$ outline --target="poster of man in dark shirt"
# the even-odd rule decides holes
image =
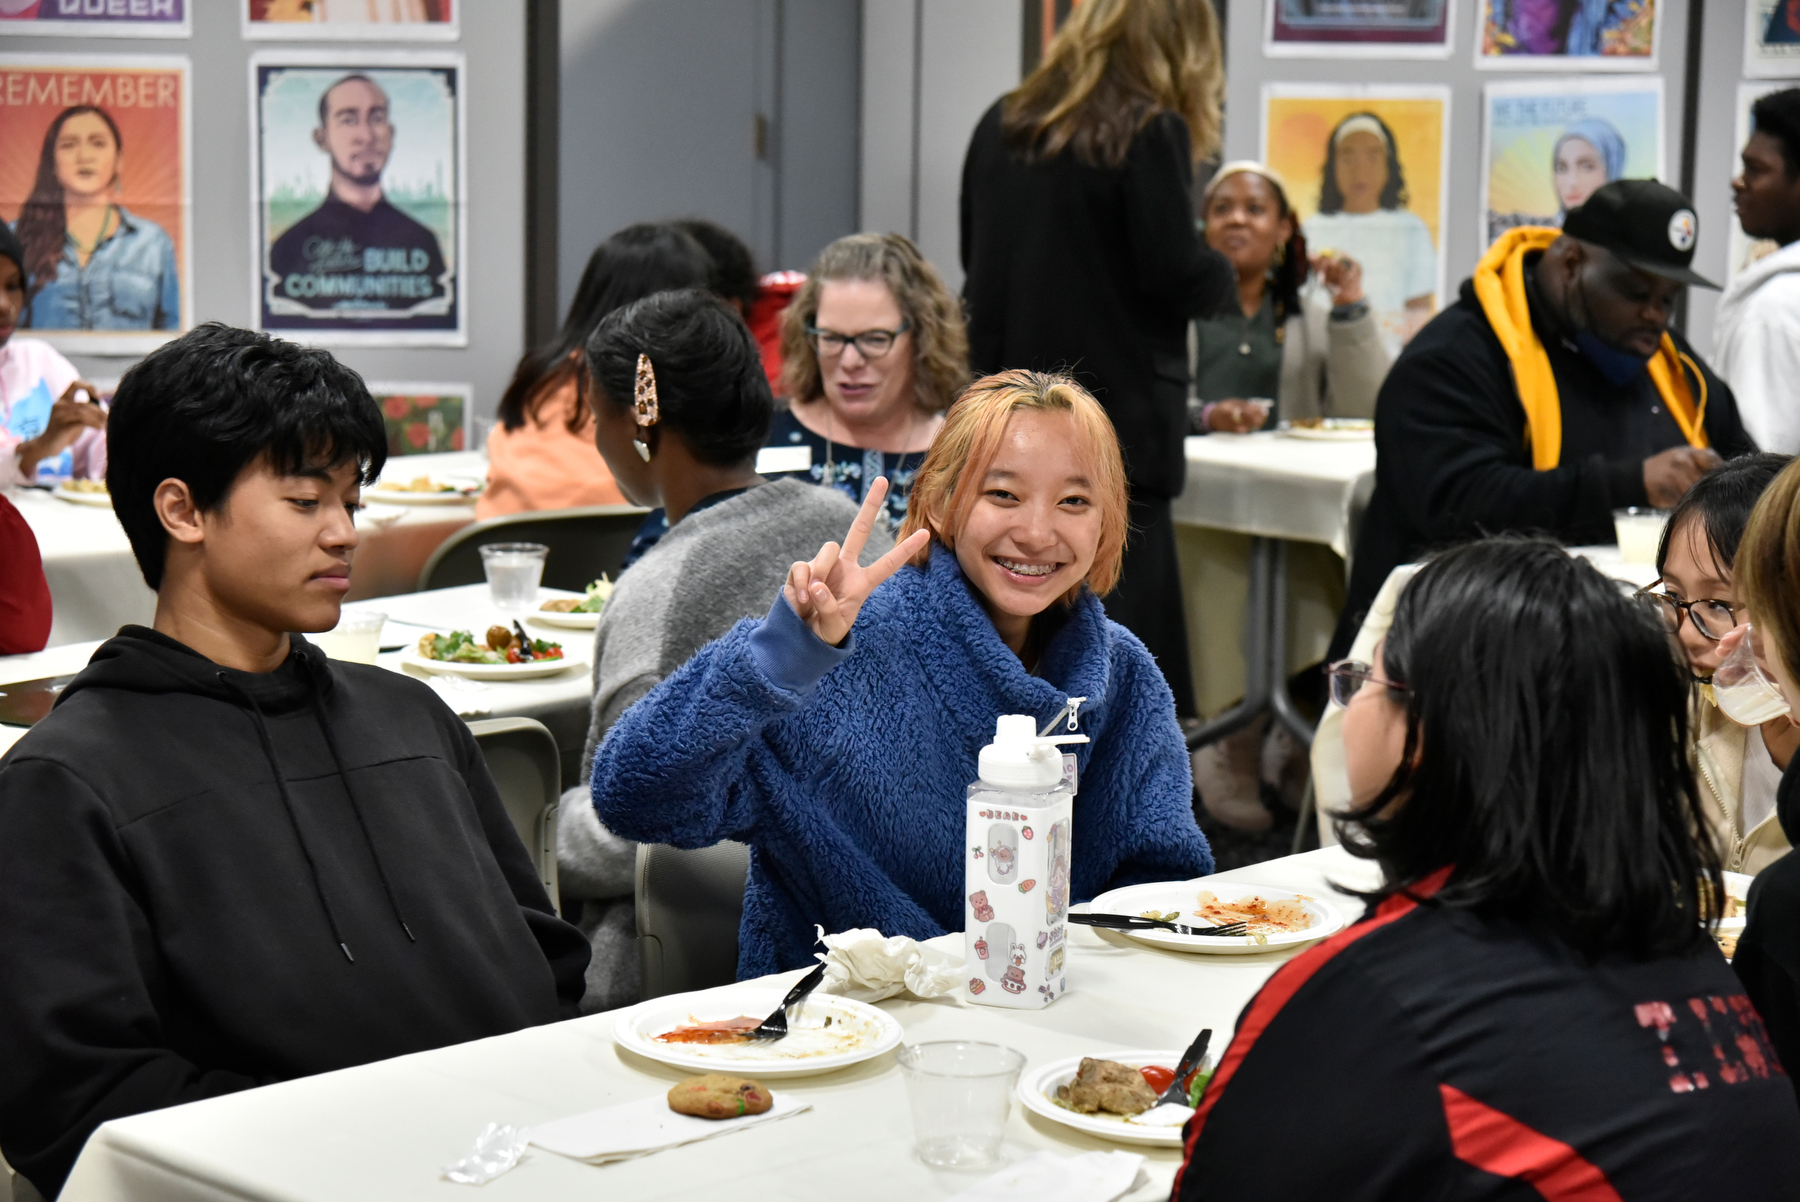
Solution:
[[[432,230],[391,202],[383,192],[382,175],[393,152],[396,135],[387,92],[369,75],[349,72],[329,85],[320,96],[313,143],[330,158],[330,185],[323,203],[280,234],[270,249],[265,280],[265,328],[353,331],[450,330],[458,329],[456,282]]]

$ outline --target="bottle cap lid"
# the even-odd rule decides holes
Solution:
[[[1086,736],[1042,737],[1038,736],[1036,722],[1030,715],[1001,715],[997,720],[994,740],[979,752],[979,772],[983,783],[1003,788],[1039,790],[1056,787],[1063,779],[1062,755],[1057,745],[1064,742],[1086,742]]]

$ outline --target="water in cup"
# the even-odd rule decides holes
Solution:
[[[971,1169],[987,1167],[998,1163],[1004,1129],[1017,1081],[1026,1059],[1020,1052],[997,1044],[969,1041],[943,1041],[904,1046],[897,1056],[905,1080],[913,1119],[916,1152],[922,1161],[937,1168]]]
[[[1756,662],[1753,654],[1751,634],[1748,633],[1714,673],[1712,680],[1713,697],[1720,710],[1732,721],[1741,726],[1754,726],[1788,714],[1791,708],[1778,689]]]
[[[496,608],[508,612],[526,612],[535,605],[548,551],[547,546],[531,543],[502,543],[482,545],[480,550],[492,601]]]
[[[313,634],[307,637],[330,658],[346,662],[375,664],[380,650],[380,635],[387,616],[379,612],[343,609],[338,624],[330,631]]]

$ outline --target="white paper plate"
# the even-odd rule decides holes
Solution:
[[[787,990],[746,990],[672,995],[651,1000],[620,1014],[613,1026],[615,1043],[649,1059],[696,1072],[722,1072],[759,1078],[790,1078],[829,1072],[879,1056],[898,1046],[904,1035],[899,1021],[872,1005],[833,995],[813,993],[789,1011],[790,1041],[712,1045],[658,1043],[653,1037],[691,1022],[719,1021],[746,1015],[760,1018],[774,1012]],[[794,1036],[807,1031],[824,1030],[827,1017],[833,1027],[848,1023],[859,1033],[853,1045],[843,1051],[782,1056],[783,1045],[798,1054],[807,1050]]]
[[[1271,899],[1302,899],[1307,912],[1315,918],[1314,925],[1301,932],[1265,935],[1260,943],[1253,935],[1235,938],[1186,936],[1171,932],[1153,930],[1120,932],[1152,946],[1185,952],[1220,954],[1254,954],[1305,945],[1332,934],[1346,925],[1346,917],[1335,904],[1288,889],[1200,878],[1192,881],[1151,883],[1114,890],[1095,898],[1087,908],[1094,913],[1137,915],[1152,910],[1162,913],[1179,910],[1190,923],[1194,916],[1198,892],[1206,888],[1227,902],[1256,894]]]
[[[1372,441],[1374,434],[1373,428],[1316,428],[1294,427],[1277,431],[1280,436],[1303,440],[1334,442]]]
[[[518,680],[556,675],[574,668],[587,669],[588,665],[582,656],[571,654],[569,648],[565,646],[565,657],[560,660],[534,661],[515,664],[488,664],[466,663],[428,659],[418,654],[416,646],[403,655],[402,663],[429,673],[462,676],[470,679],[499,681]]]
[[[394,489],[387,489],[377,486],[367,490],[361,495],[364,503],[374,503],[408,505],[450,505],[473,504],[480,489],[469,492],[411,492]]]
[[[591,630],[596,627],[601,614],[597,612],[591,613],[569,613],[552,611],[534,610],[523,617],[525,621],[554,627]]]
[[[71,490],[60,484],[52,491],[52,495],[61,500],[75,504],[93,507],[111,508],[111,501],[109,492],[88,492]]]
[[[1171,1147],[1181,1147],[1183,1127],[1141,1127],[1120,1116],[1100,1114],[1082,1114],[1060,1107],[1054,1100],[1057,1089],[1075,1077],[1083,1057],[1078,1056],[1027,1069],[1018,1083],[1018,1099],[1030,1111],[1052,1121],[1082,1132],[1118,1142]],[[1095,1051],[1094,1058],[1114,1061],[1135,1068],[1157,1064],[1174,1070],[1182,1054],[1181,1050]],[[1217,1059],[1210,1051],[1202,1066],[1214,1065]]]

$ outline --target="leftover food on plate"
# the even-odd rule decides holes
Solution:
[[[461,491],[455,485],[435,480],[428,476],[419,476],[406,483],[385,480],[375,485],[372,491],[413,493],[417,494],[454,493]]]
[[[1221,899],[1210,890],[1201,890],[1197,896],[1195,916],[1214,925],[1241,922],[1246,923],[1250,937],[1292,933],[1307,930],[1315,924],[1315,917],[1307,911],[1304,903],[1312,899],[1296,894],[1289,898],[1270,898],[1254,894],[1227,901]]]
[[[1100,1112],[1128,1117],[1145,1112],[1156,1105],[1158,1095],[1140,1070],[1114,1061],[1083,1057],[1074,1079],[1058,1088],[1055,1097],[1057,1104],[1076,1113],[1089,1114]]]
[[[739,1016],[731,1019],[680,1026],[655,1037],[658,1042],[710,1044],[745,1042],[761,1023],[761,1019],[748,1016]]]
[[[657,1034],[644,1033],[649,1042],[666,1045],[686,1045],[683,1050],[692,1055],[724,1061],[757,1062],[809,1059],[856,1052],[879,1041],[883,1032],[878,1022],[855,1014],[819,1013],[817,1007],[790,1011],[789,1035],[778,1039],[755,1039],[752,1035],[763,1019],[744,1016],[704,1022],[690,1015],[687,1020]]]
[[[104,479],[86,479],[72,478],[62,482],[60,486],[62,490],[73,493],[83,493],[104,495],[108,494],[108,488]]]
[[[676,1113],[707,1119],[720,1120],[765,1113],[772,1107],[772,1097],[769,1091],[753,1079],[713,1073],[688,1078],[671,1087],[667,1095],[669,1108]]]
[[[615,586],[604,573],[602,577],[586,586],[586,596],[580,599],[572,598],[559,598],[544,602],[540,607],[540,611],[562,613],[599,613],[610,598]]]
[[[1352,430],[1374,430],[1374,419],[1363,418],[1303,417],[1290,420],[1287,424],[1292,429]]]
[[[563,659],[564,655],[561,644],[541,639],[533,639],[515,622],[512,631],[498,624],[488,629],[484,642],[477,643],[469,630],[456,630],[447,635],[429,633],[421,637],[416,650],[422,658],[447,662],[499,665]]]

